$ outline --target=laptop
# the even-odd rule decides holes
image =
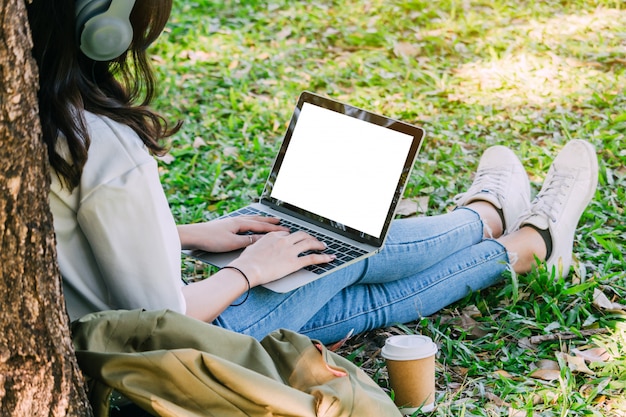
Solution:
[[[304,230],[327,244],[327,252],[336,254],[337,258],[331,263],[310,266],[263,286],[273,291],[283,293],[288,292],[379,252],[383,246],[397,206],[400,200],[422,142],[424,129],[306,91],[300,96],[278,153],[259,201],[221,217],[257,214],[276,217],[293,231]],[[203,262],[219,267],[227,265],[238,256],[242,250],[216,254],[193,249],[184,253]]]

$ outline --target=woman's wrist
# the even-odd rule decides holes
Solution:
[[[177,229],[182,249],[186,250],[197,249],[198,246],[193,237],[194,235],[192,232],[193,225],[185,224],[187,225],[177,225]]]
[[[246,290],[244,299],[243,300],[231,305],[232,306],[239,306],[243,304],[248,298],[250,293],[251,288],[251,284],[249,279],[248,277],[242,270],[235,266],[229,265],[222,267],[221,270],[228,269],[230,269],[236,271],[243,277],[245,281],[247,286],[247,290]]]

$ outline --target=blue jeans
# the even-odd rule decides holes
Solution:
[[[218,326],[259,338],[278,328],[287,328],[327,343],[339,340],[353,330],[355,334],[368,330],[412,321],[430,315],[473,292],[487,287],[499,281],[507,267],[508,257],[504,247],[493,239],[483,239],[483,225],[478,215],[470,209],[462,208],[443,215],[396,220],[392,223],[384,249],[379,253],[365,260],[344,268],[286,294],[275,293],[262,287],[253,288],[245,304],[228,308],[213,322]]]

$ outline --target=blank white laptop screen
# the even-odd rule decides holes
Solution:
[[[304,103],[271,193],[271,198],[293,205],[378,238],[381,234],[388,209],[394,194],[413,140],[412,136],[342,114],[308,103]]]

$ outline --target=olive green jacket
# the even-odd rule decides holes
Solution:
[[[147,411],[158,416],[196,417],[201,416],[228,417],[257,416],[340,417],[400,417],[400,413],[386,393],[360,369],[349,361],[328,350],[320,343],[291,331],[281,330],[271,333],[261,341],[192,319],[171,311],[135,311],[112,311],[90,314],[73,323],[72,330],[77,359],[87,379],[90,399],[96,416],[108,416],[112,390],[117,391]]]

